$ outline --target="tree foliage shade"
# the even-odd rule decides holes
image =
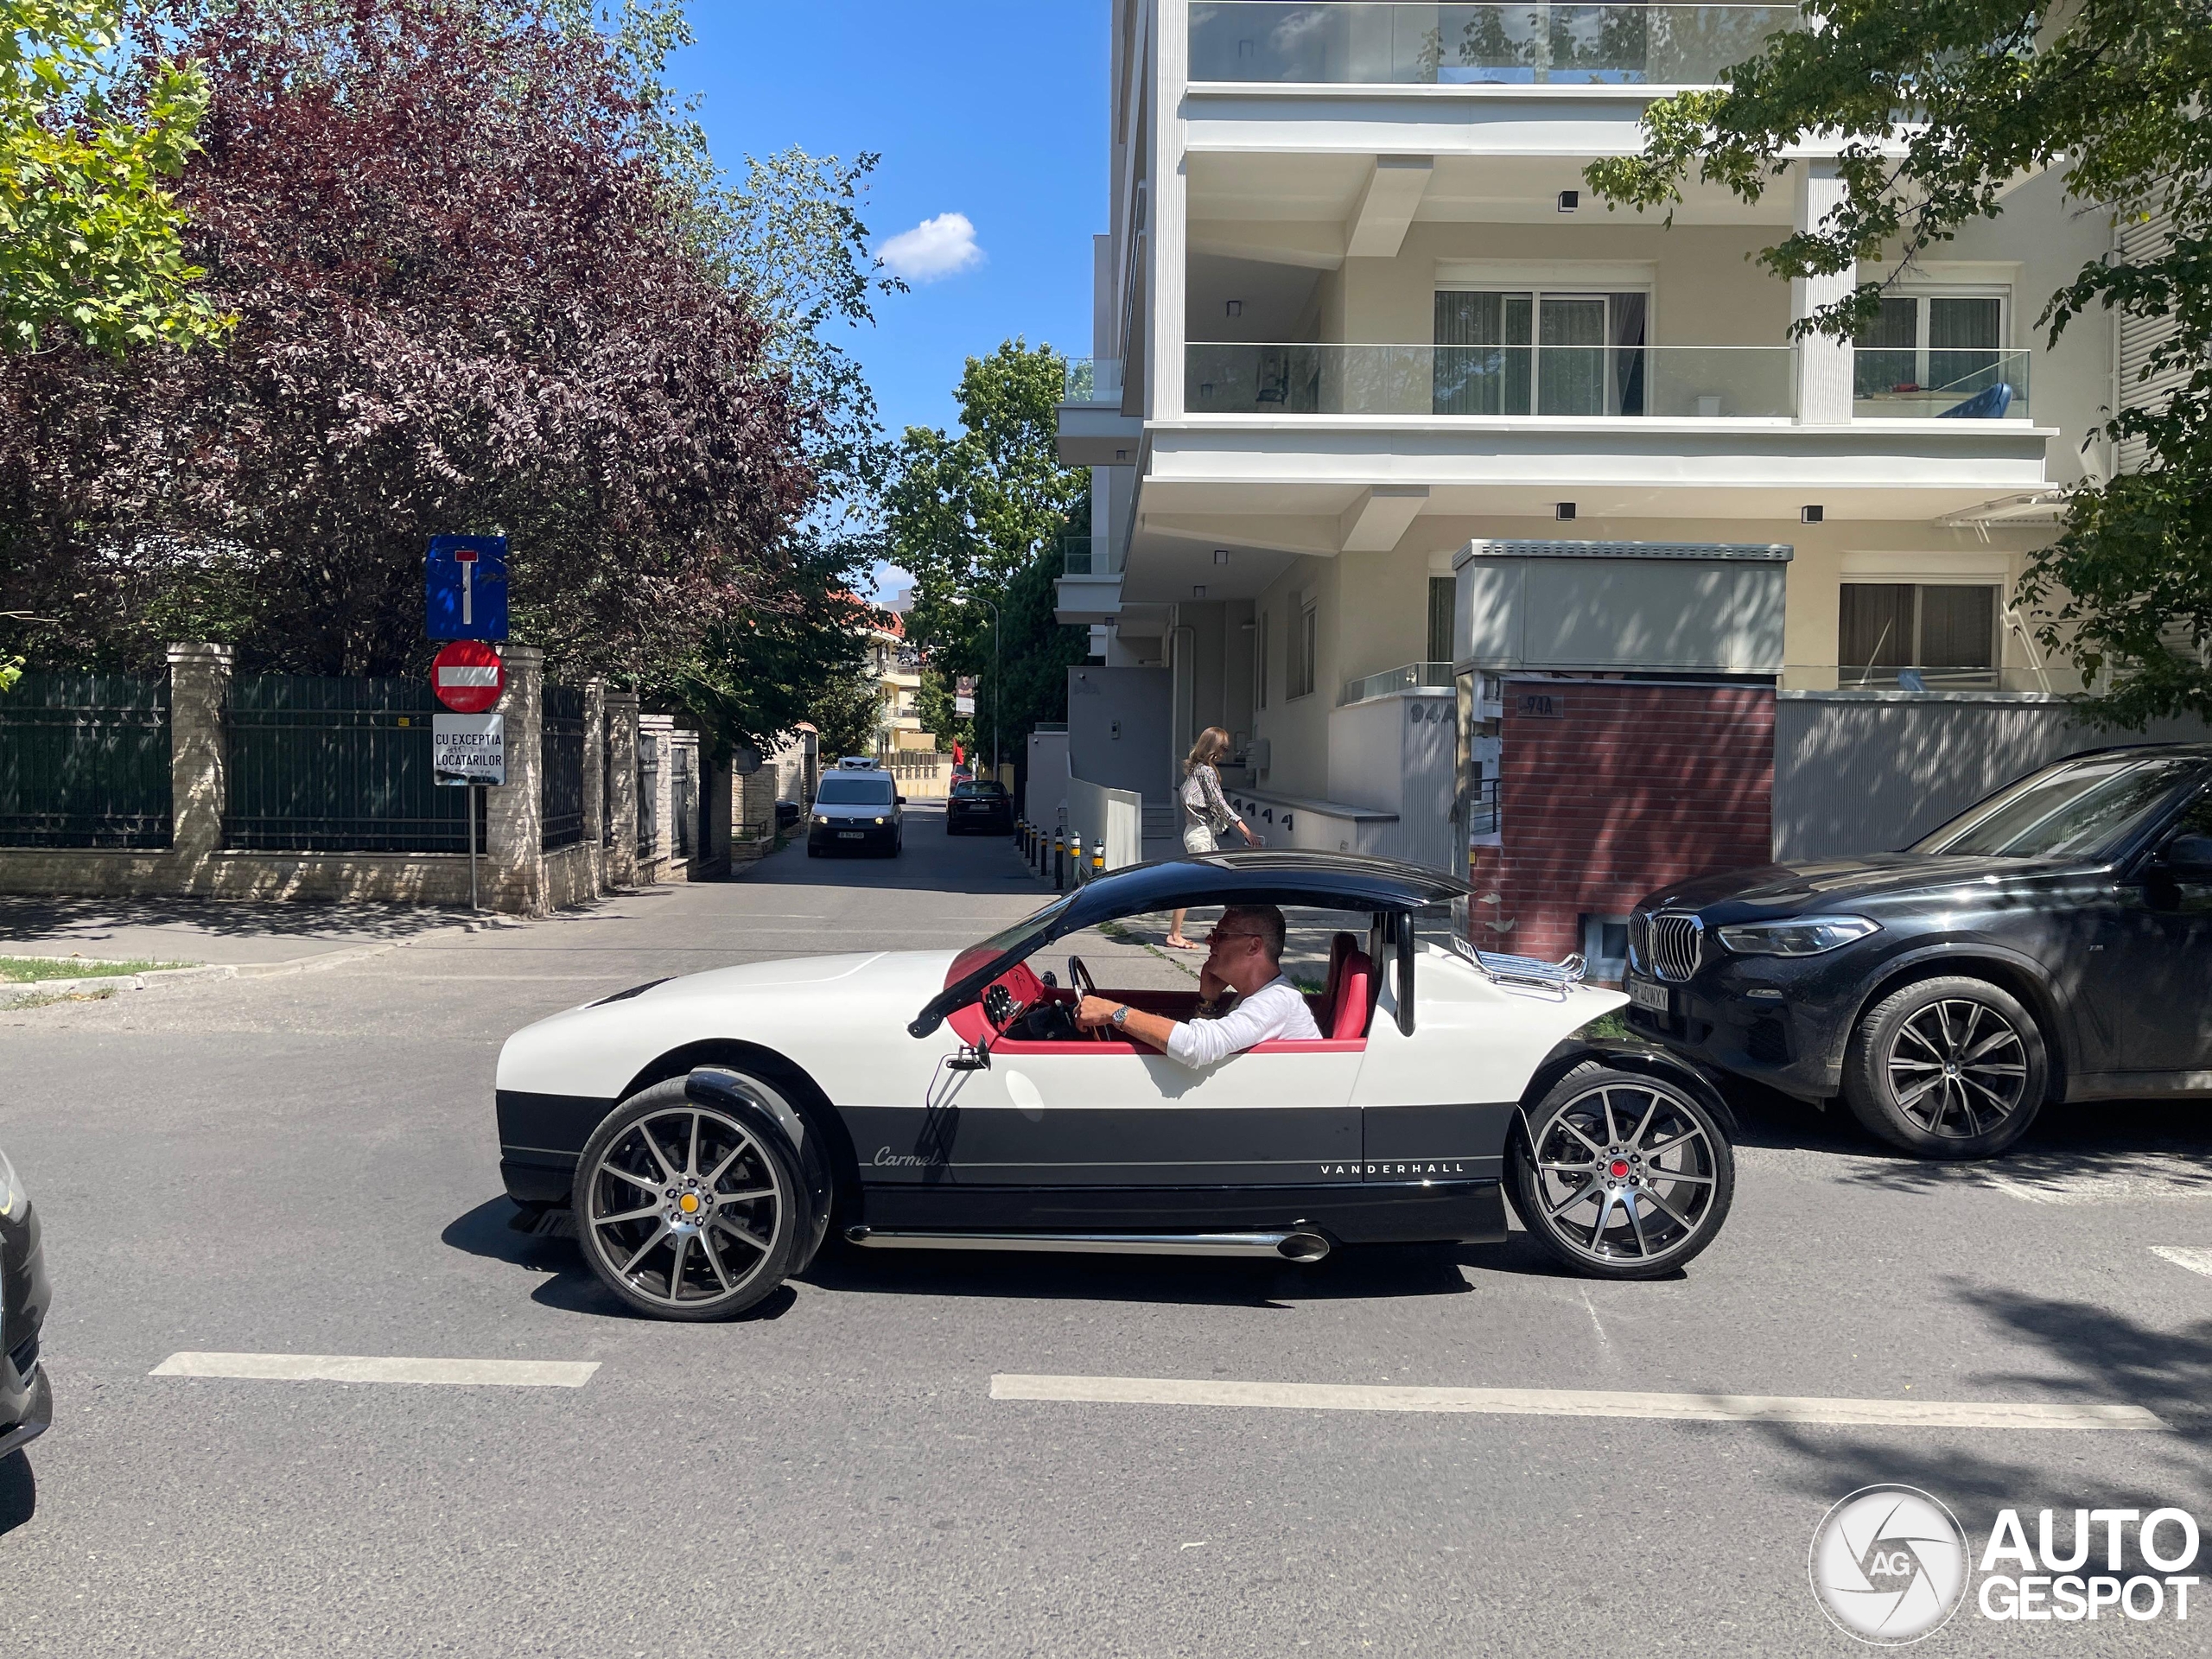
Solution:
[[[126,87],[118,86],[111,62],[124,47],[121,0],[0,0],[0,352],[33,352],[60,335],[108,353],[158,342],[186,347],[220,337],[226,321],[194,284],[203,272],[187,257],[182,209],[168,186],[196,149],[195,135],[208,101],[205,79],[194,67],[155,60]]]
[[[147,32],[204,74],[207,110],[175,194],[210,301],[238,321],[226,350],[110,359],[78,347],[0,362],[0,597],[60,620],[31,637],[40,655],[153,663],[164,636],[231,640],[255,666],[320,672],[399,672],[421,664],[422,552],[432,534],[502,529],[510,536],[516,637],[546,647],[558,665],[665,688],[696,662],[702,639],[743,613],[779,618],[806,600],[805,552],[786,533],[813,501],[819,416],[775,359],[772,322],[702,254],[664,156],[665,119],[648,72],[612,36],[513,2],[460,6],[435,0],[162,0]],[[143,60],[120,73],[153,85],[162,68]]]
[[[1693,177],[1753,202],[1787,177],[1790,153],[1833,151],[1845,199],[1824,222],[1764,249],[1760,261],[1783,278],[1855,273],[1862,261],[1885,263],[1888,271],[1805,321],[1805,329],[1847,338],[1874,315],[1886,285],[1972,220],[1997,217],[2022,178],[2056,168],[2069,196],[2126,219],[2167,214],[2173,236],[2149,257],[2093,261],[2049,300],[2038,320],[2051,340],[2093,310],[2172,327],[2141,377],[2181,371],[2181,386],[2161,404],[2128,385],[2101,436],[2145,441],[2145,467],[2075,492],[2062,535],[2033,559],[2021,589],[2047,646],[2071,656],[2092,683],[2108,675],[2110,690],[2089,705],[2094,717],[2128,728],[2183,710],[2212,719],[2212,11],[2200,0],[2079,0],[2051,8],[1975,0],[1900,6],[1880,0],[1807,0],[1808,30],[1770,37],[1762,54],[1725,72],[1726,86],[1654,101],[1644,116],[1643,153],[1596,162],[1586,175],[1593,188],[1619,205],[1670,211]]]
[[[925,689],[924,721],[946,741],[951,680],[970,675],[979,681],[972,732],[976,749],[988,759],[995,736],[1001,759],[1009,758],[1038,721],[1065,717],[1065,667],[1086,655],[1087,630],[1060,626],[1053,619],[1054,588],[1065,537],[1089,534],[1089,474],[1061,465],[1058,454],[1057,406],[1064,383],[1064,359],[1048,347],[1014,339],[984,358],[969,358],[956,395],[962,421],[957,437],[933,429],[908,428],[886,505],[887,556],[916,577],[909,634],[930,643],[931,674]]]

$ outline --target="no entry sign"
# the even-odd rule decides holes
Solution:
[[[442,647],[433,662],[432,677],[434,693],[447,708],[461,714],[479,714],[493,709],[504,690],[504,664],[489,645],[476,640],[456,640]]]

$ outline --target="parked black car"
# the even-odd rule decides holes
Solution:
[[[2212,1095],[2212,745],[2166,745],[2097,751],[2071,757],[2007,786],[1904,852],[1700,876],[1643,900],[1629,920],[1629,1023],[1681,1053],[1812,1102],[1841,1096],[1865,1127],[1895,1145],[1930,1158],[1989,1157],[2018,1139],[2046,1101]]]
[[[39,1358],[39,1334],[50,1300],[37,1218],[20,1181],[3,1152],[0,1152],[0,1460],[10,1456],[52,1425],[53,1402],[50,1384]]]
[[[1012,798],[1002,784],[995,780],[971,780],[954,783],[948,798],[945,830],[948,835],[975,829],[1010,836],[1013,827]]]

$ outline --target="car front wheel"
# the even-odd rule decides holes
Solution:
[[[1957,1160],[1989,1158],[2009,1147],[2027,1131],[2044,1102],[2049,1075],[2045,1047],[2035,1020],[2012,994],[1986,981],[1957,975],[1917,982],[1885,998],[1863,1014],[1848,1046],[1843,1075],[1844,1099],[1861,1124],[1876,1136],[1923,1158]]]
[[[1524,1224],[1553,1255],[1583,1275],[1610,1279],[1649,1279],[1674,1272],[1703,1250],[1719,1232],[1732,1202],[1733,1160],[1726,1134],[1707,1108],[1688,1090],[1660,1078],[1589,1063],[1572,1070],[1527,1116],[1527,1135],[1510,1137],[1508,1191]]]
[[[601,1281],[632,1307],[661,1319],[694,1321],[730,1318],[757,1304],[793,1272],[805,1247],[801,1178],[785,1146],[737,1116],[690,1102],[681,1077],[643,1090],[613,1112],[591,1136],[580,1160],[573,1201],[577,1234],[588,1262]]]

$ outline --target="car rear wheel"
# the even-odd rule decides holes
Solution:
[[[1569,1071],[1527,1116],[1528,1135],[1509,1138],[1508,1192],[1524,1224],[1551,1254],[1581,1274],[1608,1279],[1647,1279],[1674,1272],[1702,1251],[1717,1234],[1732,1202],[1733,1155],[1724,1129],[1706,1106],[1686,1090],[1657,1077],[1589,1063]]]
[[[2025,1134],[2044,1103],[2049,1076],[2045,1046],[2034,1019],[2014,996],[1993,982],[1965,976],[1945,976],[1910,984],[1879,1001],[1863,1015],[1850,1041],[1843,1073],[1844,1098],[1858,1121],[1877,1137],[1925,1158],[1961,1160],[1993,1157]]]
[[[786,1147],[730,1115],[690,1102],[679,1078],[654,1085],[625,1102],[594,1132],[580,1160],[573,1201],[577,1235],[588,1262],[603,1283],[638,1310],[667,1320],[709,1320],[733,1317],[763,1300],[792,1271],[804,1246],[801,1179]]]

